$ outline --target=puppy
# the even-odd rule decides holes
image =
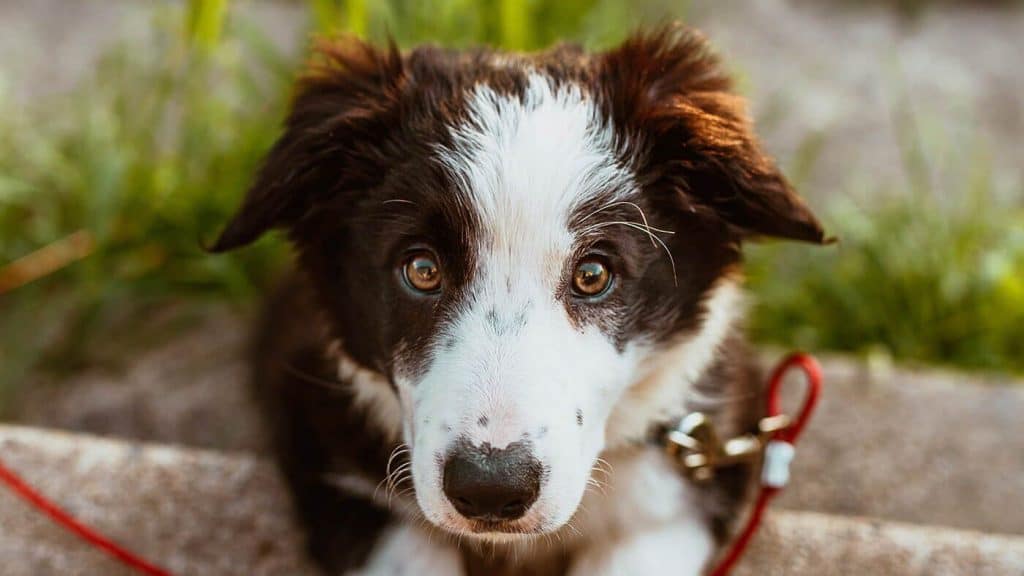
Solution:
[[[708,484],[692,484],[652,438],[652,432],[697,409],[711,416],[721,437],[753,430],[761,414],[761,385],[740,331],[743,307],[740,245],[759,236],[824,243],[823,228],[759,146],[730,80],[700,34],[680,26],[670,26],[595,54],[565,45],[535,54],[422,47],[407,53],[347,39],[322,43],[299,84],[283,133],[269,153],[247,197],[212,249],[222,252],[248,244],[273,227],[283,229],[296,250],[297,267],[271,300],[258,333],[253,369],[256,390],[272,426],[275,448],[316,559],[329,574],[700,574],[729,540],[733,522],[750,498],[750,466],[723,470]]]

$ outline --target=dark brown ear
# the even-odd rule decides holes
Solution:
[[[349,190],[368,185],[380,175],[370,164],[392,123],[390,117],[405,78],[401,54],[393,42],[383,51],[353,38],[319,42],[305,74],[297,84],[295,97],[282,135],[265,158],[262,166],[241,207],[208,250],[212,252],[223,252],[247,245],[272,228],[289,226],[341,190]]]
[[[627,127],[632,139],[644,148],[646,179],[673,189],[686,209],[707,212],[721,219],[743,237],[772,237],[819,243],[828,243],[820,223],[791,187],[772,160],[762,152],[746,114],[744,100],[732,92],[731,81],[702,35],[677,23],[650,34],[638,34],[604,55],[602,75],[616,121]]]

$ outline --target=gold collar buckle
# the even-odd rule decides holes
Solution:
[[[791,425],[791,419],[783,414],[763,418],[759,421],[757,433],[748,433],[721,441],[716,432],[712,421],[707,415],[695,411],[682,418],[674,428],[668,430],[664,435],[663,441],[666,452],[677,461],[688,477],[698,482],[706,482],[714,478],[716,471],[720,468],[758,461],[761,457],[768,442],[773,436]]]

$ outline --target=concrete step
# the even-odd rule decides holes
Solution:
[[[795,483],[780,500],[782,507],[1001,533],[1024,534],[1024,505],[1007,505],[1024,501],[1024,382],[944,371],[880,368],[855,360],[827,356],[823,361],[826,387],[820,408],[801,443],[794,468]],[[260,450],[261,430],[246,391],[242,348],[247,331],[244,317],[211,310],[206,325],[136,357],[122,372],[90,371],[58,383],[30,382],[16,410],[19,423],[61,428],[146,441],[181,444],[224,450]],[[764,364],[769,368],[782,354],[766,353]]]
[[[137,552],[180,575],[298,575],[315,573],[302,554],[302,541],[290,519],[290,508],[275,470],[268,462],[246,455],[111,440],[24,427],[0,426],[0,454],[6,464],[78,517]],[[904,575],[995,576],[1024,574],[1024,538],[891,523],[874,520],[775,510],[736,575],[741,576]],[[0,487],[0,565],[5,576],[131,574],[104,555],[82,543]]]
[[[302,540],[292,524],[291,509],[273,465],[252,457],[159,445],[147,445],[31,428],[0,426],[0,456],[6,465],[69,512],[145,558],[159,564],[177,575],[256,575],[309,574],[313,572],[302,554]],[[6,576],[87,575],[136,575],[61,528],[0,485],[0,572]]]
[[[781,506],[844,515],[870,516],[918,524],[931,524],[1000,533],[1024,534],[1024,382],[1007,378],[927,369],[871,367],[863,361],[823,356],[825,388],[820,405],[799,446],[793,470],[794,483],[780,501]]]

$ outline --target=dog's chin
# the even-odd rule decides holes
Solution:
[[[444,530],[463,537],[467,537],[484,542],[498,543],[520,541],[545,534],[552,531],[545,529],[540,521],[531,514],[521,519],[513,521],[485,521],[465,518],[457,514],[452,514],[447,516],[440,526]]]

